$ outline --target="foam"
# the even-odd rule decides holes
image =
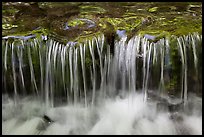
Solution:
[[[2,134],[6,135],[9,134],[18,134],[22,135],[29,134],[59,135],[78,134],[111,134],[142,135],[146,134],[153,135],[160,135],[165,134],[169,135],[184,134],[202,134],[202,115],[199,114],[202,113],[202,106],[198,107],[194,107],[194,113],[179,112],[175,113],[174,119],[170,118],[174,115],[168,112],[161,111],[157,111],[156,103],[152,102],[143,102],[143,95],[139,94],[132,94],[123,99],[118,98],[114,99],[106,99],[96,106],[83,107],[82,104],[69,105],[52,108],[44,108],[42,104],[35,100],[22,99],[21,103],[19,103],[22,107],[12,105],[13,101],[11,100],[2,102],[4,109],[2,109],[2,114],[8,114],[8,118],[4,115],[2,117]],[[43,129],[39,127],[46,123],[44,122],[42,117],[42,113],[46,115],[53,120],[48,126]],[[201,101],[198,97],[193,100],[194,105],[200,103],[195,103]],[[17,111],[16,107],[21,110],[16,113],[11,113],[11,110]]]

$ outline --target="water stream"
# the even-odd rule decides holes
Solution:
[[[134,36],[128,42],[126,35],[115,41],[113,55],[111,52],[110,47],[106,42],[104,34],[79,44],[68,43],[65,45],[58,42],[49,37],[45,40],[34,38],[27,40],[2,38],[3,71],[2,116],[2,134],[202,134],[202,93],[202,79],[198,76],[202,74],[202,35],[195,33],[184,36],[173,38],[175,42],[171,42],[169,38],[164,38],[155,43],[150,42],[147,38],[139,36]],[[192,81],[197,84],[193,86]]]

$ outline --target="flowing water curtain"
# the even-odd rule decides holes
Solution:
[[[116,75],[117,77],[115,79],[120,82],[121,80],[121,87],[118,89],[122,89],[120,90],[124,91],[128,88],[127,85],[128,75],[127,75],[128,73],[129,63],[127,52],[128,54],[127,48],[128,50],[128,46],[125,39],[121,39],[118,43],[118,51],[116,49],[117,53],[114,53],[116,54],[118,53],[118,55],[117,54],[116,56],[117,61],[118,60],[118,63],[116,61],[115,67],[117,71],[118,69],[118,74]],[[117,91],[117,89],[115,86],[114,89],[115,87]],[[117,59],[117,56],[118,56],[118,59]]]
[[[143,38],[142,41],[141,45],[143,54],[143,84],[142,89],[144,96],[144,100],[146,103],[147,99],[148,93],[148,89],[149,73],[149,68],[151,56],[152,48],[152,43],[148,43],[150,42],[145,38]]]
[[[199,34],[195,33],[191,35],[189,35],[189,40],[190,46],[189,44],[190,53],[192,53],[192,55],[193,61],[190,60],[190,63],[194,62],[193,63],[194,69],[193,73],[195,76],[197,83],[199,83],[199,78],[200,80],[199,74],[200,76],[199,72],[200,74],[199,70],[202,63],[200,55],[202,55],[202,35],[197,35]],[[189,73],[192,73],[192,66],[189,71]],[[199,88],[196,88],[196,90],[199,90]],[[190,87],[192,87],[191,85]]]
[[[86,51],[86,47],[87,46],[80,44],[80,50],[81,64],[82,71],[83,81],[83,85],[84,95],[84,99],[85,107],[87,107],[88,106],[87,101],[87,90],[86,77],[86,73],[85,69],[86,65],[85,64]]]
[[[111,85],[112,87],[111,83],[114,83],[114,79],[112,79],[113,77],[112,78],[113,73],[116,74],[113,72],[117,72],[116,71],[112,71],[111,66],[111,64],[113,64],[116,62],[112,62],[113,59],[110,52],[110,46],[107,46],[106,44],[106,49],[103,54],[104,54],[104,66],[103,73],[104,81],[103,92],[103,96],[104,98],[111,93],[112,93],[112,89]],[[102,44],[104,45],[104,37],[102,40]],[[117,46],[113,47],[116,48],[116,47]]]
[[[187,101],[187,63],[186,50],[186,46],[184,40],[184,38],[182,37],[178,37],[180,38],[177,38],[179,49],[181,58],[182,66],[182,82],[180,83],[182,83],[181,87],[182,85],[181,92],[181,98],[185,105]]]
[[[90,69],[91,73],[92,88],[92,100],[91,104],[94,105],[95,100],[95,96],[96,92],[95,94],[96,90],[96,66],[95,62],[96,64],[95,60],[94,45],[94,41],[93,40],[89,40],[89,46],[88,44],[91,55],[92,61],[92,69]]]
[[[73,94],[73,64],[72,66],[73,63],[72,62],[73,58],[72,60],[73,56],[72,53],[73,55],[73,47],[70,47],[69,52],[69,67],[70,73],[69,71],[70,75],[70,94]]]
[[[63,49],[64,49],[62,55],[61,53],[62,59],[61,58],[62,62],[62,70],[63,74],[62,72],[63,78],[63,86],[64,84],[63,88],[64,86],[64,91],[67,99],[67,103],[70,99],[69,92],[69,82],[68,84],[69,80],[68,75],[69,77],[68,72],[69,72],[68,69],[69,65],[68,67],[68,50],[70,46],[68,43]]]
[[[200,45],[199,43],[200,39],[199,35],[195,34],[192,34],[185,36],[180,37],[176,40],[178,40],[178,44],[181,58],[182,64],[182,82],[181,97],[184,103],[185,104],[186,104],[188,97],[188,91],[190,83],[188,84],[188,81],[191,82],[188,79],[192,77],[192,74],[189,73],[190,69],[193,67],[188,65],[191,63],[190,58],[192,54],[194,61],[195,74],[198,79],[197,72],[198,74],[198,67],[197,69],[198,62],[197,64],[198,60],[196,50],[197,49],[198,49]],[[196,40],[197,42],[197,43],[195,42]],[[197,48],[194,47],[198,46],[197,47]]]
[[[2,60],[3,58],[2,68],[3,82],[3,93],[6,93],[7,91],[7,75],[8,71],[7,73],[8,65],[7,66],[8,62],[7,64],[8,56],[8,51],[9,45],[8,40],[2,40]]]
[[[22,40],[21,39],[21,43],[22,45],[19,46],[17,50],[17,54],[19,61],[19,67],[20,75],[22,83],[21,83],[23,88],[22,88],[24,96],[25,94],[25,84],[24,80],[23,67],[23,51],[24,45],[23,44],[24,44]]]
[[[17,83],[16,76],[16,71],[15,66],[16,68],[15,63],[16,59],[15,55],[15,51],[14,48],[15,50],[14,43],[13,41],[12,46],[12,59],[11,57],[12,67],[13,78],[14,88],[14,95],[17,96],[17,85],[16,81]]]
[[[195,89],[195,90],[199,92],[196,93],[202,94],[202,35],[197,34],[199,33],[195,33],[191,35],[192,45],[192,50],[194,58],[195,73],[196,77],[196,83],[198,83],[198,85],[196,84],[194,85],[197,85]]]
[[[36,42],[39,46],[39,51],[38,49],[39,54],[38,52],[39,56],[40,70],[40,92],[41,100],[44,96],[44,91],[43,93],[44,89],[44,82],[45,78],[44,80],[45,76],[44,78],[45,70],[45,65],[44,67],[45,61],[45,54],[46,46],[44,42],[42,41],[38,41],[40,40],[36,39]]]
[[[102,55],[103,49],[103,43],[101,43],[101,38],[103,40],[104,39],[104,35],[102,35],[102,38],[98,37],[99,38],[94,37],[95,43],[96,43],[97,53],[99,57],[99,61],[100,71],[100,79],[101,77],[100,84],[100,91],[98,92],[100,92],[100,96],[103,96],[101,94],[103,94],[103,90],[105,90],[103,88],[104,84],[102,83],[104,83],[103,68],[102,59],[103,59]]]
[[[197,45],[196,40],[197,40],[201,40],[200,39],[198,36],[197,39],[196,38],[194,35],[197,35],[195,34],[193,35],[190,35],[190,37],[192,41],[192,50],[194,58],[194,64],[196,72],[196,76],[198,74],[197,70],[198,60],[197,54],[196,47],[198,44]]]
[[[37,45],[35,45],[35,44],[32,40],[29,45],[28,43],[27,49],[28,51],[28,56],[30,69],[31,81],[33,90],[37,95],[38,97],[39,95],[38,90],[36,82],[36,78],[33,64],[33,59],[34,61],[37,57],[36,55],[37,51],[36,53],[37,49]],[[38,62],[34,62],[37,64],[35,64],[38,68],[37,63]],[[31,52],[32,50],[32,54],[31,56]],[[32,56],[33,54],[33,58]]]
[[[36,38],[24,41],[12,42],[5,40],[2,48],[3,56],[3,64],[4,89],[9,86],[12,81],[13,86],[12,87],[15,94],[22,94],[24,89],[26,90],[26,94],[30,94],[29,88],[32,87],[33,92],[36,96],[40,96],[50,106],[55,106],[55,98],[65,98],[68,103],[75,102],[84,102],[85,106],[88,106],[90,102],[93,106],[98,95],[105,97],[105,96],[116,95],[121,91],[126,91],[130,92],[142,89],[144,94],[144,100],[147,100],[148,91],[152,88],[151,83],[155,84],[151,81],[155,81],[153,75],[161,78],[158,86],[162,92],[168,82],[167,77],[171,71],[171,62],[175,62],[170,57],[173,51],[168,39],[162,39],[156,43],[150,43],[147,39],[140,36],[136,36],[127,41],[123,38],[118,41],[115,41],[115,52],[113,57],[110,52],[110,48],[105,41],[104,35],[102,35],[77,45],[69,43],[65,45],[58,42],[50,38],[46,42]],[[193,64],[195,71],[198,71],[200,61],[198,56],[201,51],[198,48],[199,43],[202,43],[202,35],[194,34],[176,39],[178,44],[176,47],[180,55],[182,69],[181,78],[181,95],[185,97],[184,100],[187,100],[187,74],[189,75],[190,66],[186,66],[188,61],[187,57],[192,54],[194,64]],[[155,73],[152,69],[156,70],[159,66],[160,73]],[[10,73],[12,77],[9,83],[9,77]],[[140,72],[140,63],[143,66]],[[142,84],[137,84],[140,80]],[[142,79],[140,79],[140,75],[142,75]]]

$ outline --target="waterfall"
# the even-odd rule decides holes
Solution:
[[[25,91],[25,86],[23,72],[22,68],[23,64],[23,54],[22,47],[19,47],[17,52],[19,60],[19,69],[22,82],[23,90],[24,93]]]
[[[87,88],[86,81],[86,77],[85,66],[86,68],[85,63],[85,58],[86,54],[85,56],[86,50],[86,46],[83,46],[83,48],[81,44],[80,47],[80,52],[81,60],[82,72],[83,78],[84,92],[84,97],[85,103],[84,101],[86,108],[87,106]]]
[[[27,86],[26,88],[24,81],[30,81],[31,86],[35,92],[36,96],[44,96],[47,104],[53,104],[50,106],[54,106],[55,97],[59,97],[66,94],[68,103],[72,100],[76,103],[84,100],[85,106],[88,106],[89,98],[91,94],[91,104],[94,105],[96,100],[96,96],[101,95],[105,96],[108,92],[109,95],[116,95],[115,91],[123,91],[127,90],[134,93],[140,88],[144,94],[144,100],[147,100],[149,90],[152,90],[150,85],[153,73],[150,69],[152,69],[160,63],[160,81],[158,87],[162,95],[164,93],[165,87],[164,73],[169,73],[167,69],[170,64],[169,63],[173,61],[170,57],[170,52],[172,52],[169,45],[169,39],[162,39],[156,43],[150,43],[147,39],[137,35],[128,41],[124,38],[122,38],[118,41],[115,42],[115,52],[113,57],[108,46],[104,49],[105,40],[104,35],[102,35],[77,46],[70,43],[64,45],[50,38],[46,42],[40,41],[40,39],[35,38],[30,42],[20,40],[16,46],[14,41],[13,43],[6,40],[3,50],[4,54],[4,72],[9,73],[8,70],[9,65],[7,59],[11,55],[13,82],[14,94],[21,94],[22,91],[18,91],[20,84],[25,91],[26,90],[27,94],[31,94]],[[193,34],[191,35],[177,38],[177,48],[180,54],[181,66],[182,66],[181,77],[181,97],[186,103],[187,97],[187,77],[188,73],[187,52],[191,46],[196,74],[198,73],[198,57],[196,49],[198,42],[202,37],[197,34]],[[17,73],[17,68],[19,68],[19,72],[21,83],[17,85]],[[26,71],[28,71],[27,66],[29,66],[30,80],[28,76],[25,76]],[[137,82],[142,83],[142,87],[140,86],[137,87]],[[139,72],[141,65],[142,60],[142,73]],[[26,68],[23,68],[23,64],[26,64]],[[142,79],[138,78],[142,75]],[[11,51],[11,54],[7,53]]]
[[[12,43],[12,50],[11,48],[12,52],[12,61],[11,59],[12,65],[13,78],[14,88],[14,93],[16,97],[17,95],[17,85],[16,81],[17,83],[16,78],[15,65],[15,61],[16,59],[14,53],[15,55],[14,50],[14,43]]]
[[[104,35],[100,35],[92,39],[79,43],[69,42],[65,44],[59,42],[50,37],[45,40],[33,37],[27,40],[2,38],[3,74],[3,92],[2,97],[3,101],[3,117],[2,115],[3,134],[10,134],[8,133],[20,134],[25,127],[32,125],[33,130],[26,131],[33,134],[56,134],[51,131],[63,134],[79,134],[83,133],[90,134],[142,134],[146,133],[155,134],[200,134],[200,108],[202,109],[199,97],[193,97],[193,93],[199,96],[202,94],[202,79],[200,75],[202,72],[202,35],[195,33],[184,36],[164,38],[154,43],[141,36],[134,36],[128,42],[126,36],[114,41],[114,54],[110,50],[112,47],[108,44]],[[19,127],[15,127],[18,122],[15,118],[27,121]],[[191,120],[196,122],[196,127],[191,125]],[[160,124],[165,121],[166,128]],[[13,98],[14,106],[12,106],[11,98]],[[45,122],[45,116],[47,116],[48,123]],[[25,114],[25,119],[21,111]],[[15,115],[21,115],[16,118]],[[191,108],[192,104],[195,108]],[[40,117],[44,116],[44,120]]]

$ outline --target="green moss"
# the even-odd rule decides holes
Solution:
[[[20,10],[18,10],[15,8],[11,6],[12,7],[6,7],[3,9],[2,10],[2,14],[11,15],[13,15],[19,11]]]
[[[102,8],[97,6],[93,6],[92,4],[92,6],[88,5],[83,6],[85,5],[81,6],[80,5],[80,10],[82,14],[91,13],[101,13],[101,14],[106,12],[106,10]]]
[[[147,11],[152,12],[153,12],[157,11],[158,7],[154,7],[152,8],[151,8]]]
[[[72,19],[69,23],[68,21],[68,26],[72,27],[81,26],[79,25],[84,25],[86,23],[84,21],[77,19],[73,20]]]
[[[151,34],[156,35],[165,34],[167,37],[171,35],[181,36],[182,35],[186,35],[190,33],[197,32],[201,33],[202,31],[202,20],[200,19],[195,19],[187,20],[187,17],[186,17],[178,16],[180,17],[176,17],[170,20],[166,19],[168,18],[163,18],[162,20],[158,20],[154,22],[154,23],[149,26],[145,28],[142,28],[140,32],[137,33],[144,35],[142,34]]]
[[[39,28],[41,29],[34,30],[30,32],[31,34],[42,35],[48,35],[49,33],[49,31],[48,30],[44,28]]]
[[[2,29],[6,29],[5,30],[14,28],[18,27],[18,25],[6,24],[2,24]]]
[[[95,37],[98,36],[102,34],[101,32],[95,32],[97,33],[92,34],[94,33],[90,33],[87,35],[82,36],[78,37],[72,41],[78,41],[76,42],[82,43],[86,40],[92,40],[94,36]]]
[[[158,38],[169,37],[170,35],[174,35],[178,36],[182,35],[186,35],[193,32],[197,32],[202,33],[202,10],[201,12],[202,3],[196,3],[192,2],[188,3],[169,3],[169,4],[157,2],[157,3],[152,2],[150,3],[65,3],[39,3],[40,7],[46,15],[38,15],[39,10],[32,10],[32,14],[27,13],[23,15],[23,8],[19,6],[16,7],[4,5],[6,3],[3,3],[3,8],[2,12],[3,16],[2,21],[2,35],[22,35],[33,34],[33,33],[38,35],[43,34],[54,33],[58,38],[62,38],[61,42],[62,41],[72,40],[70,41],[80,40],[83,38],[92,37],[92,35],[97,35],[101,32],[105,32],[116,33],[117,30],[126,30],[127,35],[133,36],[139,34],[143,35],[146,34],[154,35]],[[95,22],[95,26],[91,28],[88,28],[88,23],[80,18],[89,19]],[[66,22],[68,27],[69,26],[73,28],[71,29],[64,30]],[[45,30],[35,29],[39,27]],[[17,15],[16,13],[22,13]]]
[[[165,84],[165,86],[169,92],[175,92],[180,90],[181,72],[181,65],[177,65],[180,64],[181,64],[177,43],[177,38],[172,36],[169,40],[170,40],[170,62],[171,68],[170,66],[171,70],[170,81]]]
[[[168,82],[166,82],[165,87],[166,90],[172,92],[170,91],[175,91],[175,87],[179,86],[178,85],[178,78],[176,76],[172,76],[174,77]]]

